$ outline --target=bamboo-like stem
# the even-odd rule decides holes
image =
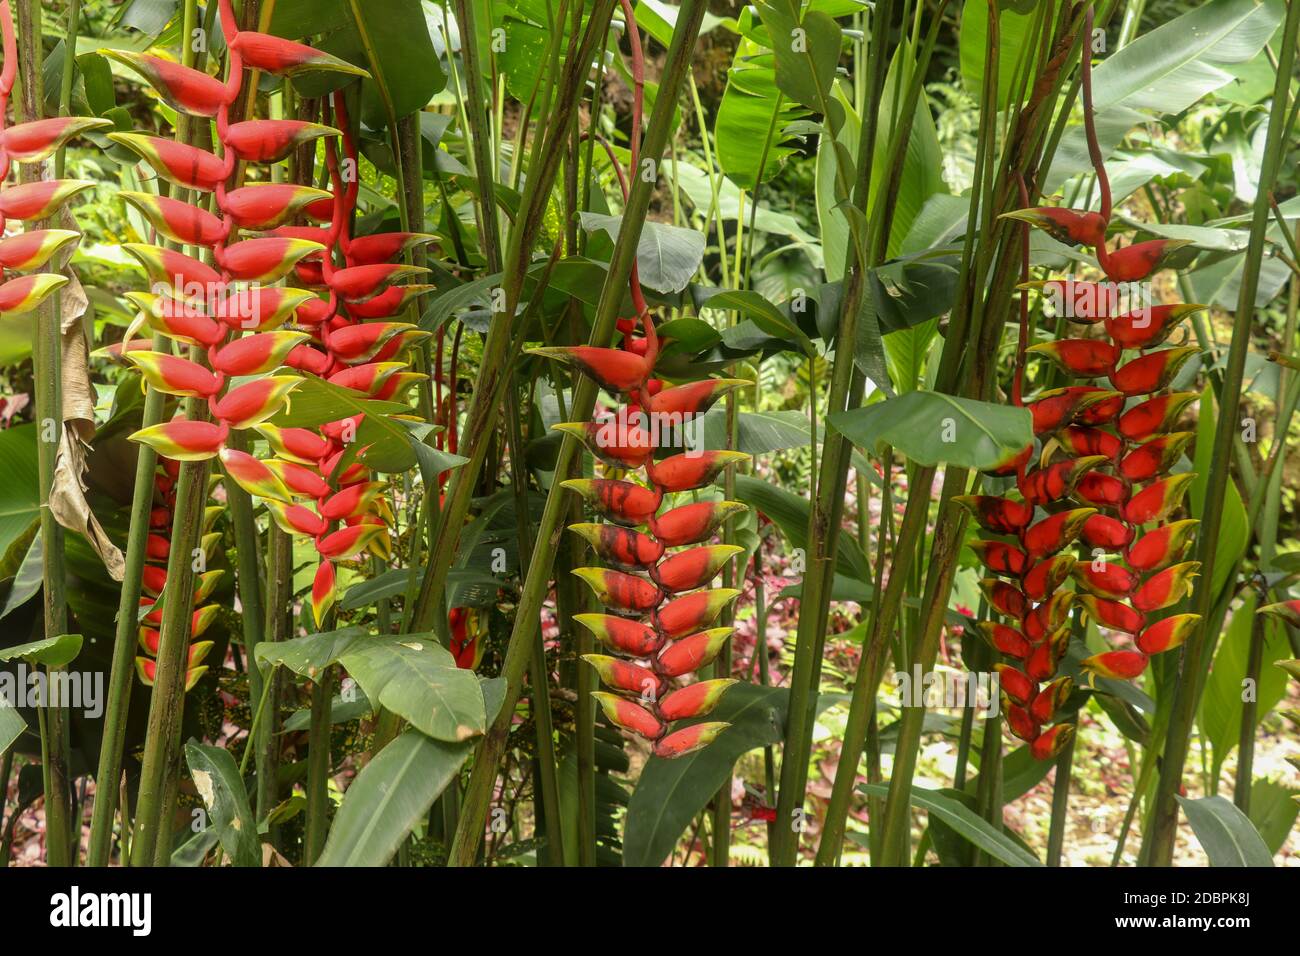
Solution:
[[[263,689],[259,699],[269,699],[267,719],[250,728],[248,746],[254,750],[256,782],[256,815],[259,820],[265,819],[278,800],[277,775],[279,760],[279,749],[276,736],[278,731],[281,685],[281,675],[269,663],[261,677]],[[264,627],[264,640],[273,643],[287,639],[291,633],[289,611],[292,595],[292,537],[273,522],[269,525],[266,537],[266,601]]]
[[[1060,867],[1068,812],[1070,781],[1077,738],[1077,734],[1072,736],[1056,760],[1052,805],[1046,861],[1047,866]],[[1078,724],[1077,713],[1072,723]]]
[[[324,847],[328,824],[328,796],[329,773],[332,768],[331,747],[331,707],[337,668],[330,664],[313,685],[311,693],[311,714],[308,738],[308,764],[305,788],[307,799],[303,854],[304,864],[310,866],[314,864]]]
[[[468,121],[472,147],[470,151],[473,172],[477,180],[478,200],[476,207],[479,219],[480,241],[490,274],[500,271],[502,262],[497,209],[494,191],[496,175],[493,163],[493,147],[488,110],[491,104],[486,104],[482,88],[482,71],[476,42],[466,42],[461,44]],[[456,18],[462,37],[476,37],[476,4],[470,0],[454,0]]]
[[[45,637],[56,637],[67,632],[66,589],[66,564],[63,529],[54,516],[49,503],[59,445],[63,431],[61,372],[61,297],[56,292],[34,312],[34,346],[35,414],[38,431],[38,476],[42,554],[43,623]],[[71,796],[67,774],[69,749],[66,707],[53,701],[41,710],[42,763],[46,828],[46,858],[49,866],[70,866],[76,863],[71,844]],[[13,104],[23,121],[41,120],[43,91],[41,64],[42,40],[40,7],[32,0],[18,0],[16,15],[19,56],[17,78],[21,94]],[[48,178],[49,169],[45,163],[19,165],[19,181],[26,183]],[[62,668],[47,668],[48,680]]]
[[[511,231],[502,280],[506,320],[493,322],[485,339],[479,375],[462,438],[461,453],[470,460],[454,472],[413,609],[412,624],[417,631],[431,630],[437,618],[447,575],[474,490],[491,445],[504,388],[515,315],[532,261],[532,247],[543,223],[563,150],[560,145],[567,134],[598,40],[603,37],[616,0],[595,0],[584,34],[573,34],[564,69],[557,84],[545,84],[544,104],[537,114],[550,117],[544,135],[535,137],[525,188],[515,226]],[[558,30],[552,44],[557,53],[562,36]],[[553,93],[556,106],[552,111],[549,104]]]
[[[797,860],[799,836],[805,827],[793,825],[801,815],[805,796],[823,652],[852,444],[838,431],[826,431],[814,502],[810,512],[807,538],[809,553],[802,585],[801,604],[777,804],[777,824],[773,832],[772,863],[777,866],[794,866]],[[855,364],[856,333],[868,262],[861,261],[856,242],[850,242],[849,267],[839,319],[826,414],[830,415],[860,403],[866,380]],[[864,215],[872,208],[871,181],[879,118],[879,92],[884,86],[889,32],[896,5],[892,0],[880,0],[872,16],[872,77],[859,145],[853,203]],[[876,202],[881,214],[888,204]]]
[[[153,479],[158,459],[157,452],[148,444],[138,443],[128,537],[117,614],[113,656],[109,680],[99,764],[95,777],[96,786],[86,864],[96,867],[107,866],[111,852],[113,821],[117,806],[129,705],[135,673],[134,666],[138,632],[138,609],[154,491]],[[162,421],[166,396],[146,383],[141,426],[147,428]],[[183,35],[189,37],[197,21],[197,0],[185,0],[182,16]],[[191,127],[187,114],[177,114],[176,137],[178,142],[189,143]],[[196,57],[191,44],[183,43],[181,65],[193,66]],[[154,335],[151,347],[155,352],[168,350],[167,340],[162,335]],[[238,518],[236,503],[231,500],[232,515]]]
[[[536,772],[538,780],[537,791],[542,812],[539,816],[545,826],[548,863],[552,866],[563,866],[564,843],[552,715],[549,691],[549,674],[540,622],[535,624],[529,672],[531,687],[530,704],[534,721],[537,745]],[[531,552],[533,537],[528,506],[527,476],[517,391],[512,378],[507,394],[510,405],[505,415],[518,539],[518,550],[521,580],[528,577],[527,555]]]
[[[1244,814],[1249,814],[1252,783],[1256,724],[1258,709],[1257,693],[1252,693],[1243,697],[1237,764],[1234,785],[1234,803]],[[1253,687],[1258,687],[1265,639],[1265,617],[1257,613],[1252,616],[1250,641],[1247,665],[1244,678]],[[1268,599],[1261,593],[1255,607],[1262,605]]]
[[[1279,172],[1285,146],[1284,135],[1300,20],[1300,4],[1288,4],[1255,207],[1224,379],[1211,464],[1203,499],[1209,503],[1223,500],[1230,475],[1232,439],[1237,429],[1245,362],[1249,344],[1270,211],[1269,202]],[[1189,747],[1190,735],[1197,708],[1202,675],[1209,663],[1205,652],[1212,639],[1205,629],[1214,596],[1210,587],[1200,587],[1193,596],[1193,612],[1201,614],[1202,624],[1184,646],[1181,671],[1184,678],[1177,683],[1171,720],[1150,820],[1145,835],[1144,858],[1150,865],[1172,865],[1178,819],[1177,796]],[[1196,548],[1203,582],[1213,581],[1223,509],[1209,506],[1202,517]]]
[[[548,494],[506,654],[503,673],[508,683],[501,712],[478,747],[462,813],[449,854],[449,865],[463,866],[472,864],[480,844],[500,758],[504,750],[530,651],[530,637],[546,593],[550,571],[562,531],[559,518],[567,509],[568,494],[555,483]],[[636,176],[632,186],[594,320],[590,342],[602,346],[611,338],[633,264],[640,231],[655,183],[647,177]],[[687,0],[682,5],[661,77],[661,90],[676,90],[682,84],[705,10],[704,0]],[[664,151],[676,106],[674,97],[658,97],[645,134],[640,154],[658,158]],[[595,406],[596,384],[584,378],[576,387],[570,416],[575,420],[587,420]],[[581,448],[576,439],[566,435],[558,454],[554,474],[567,473]]]

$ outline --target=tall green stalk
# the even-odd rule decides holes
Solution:
[[[86,864],[97,867],[107,866],[111,853],[113,821],[116,812],[122,771],[127,717],[135,674],[134,663],[138,633],[138,610],[141,591],[141,574],[146,561],[150,514],[154,492],[154,477],[158,456],[150,445],[138,443],[124,571],[118,605],[114,642],[98,768]],[[146,383],[141,428],[147,428],[162,421],[166,396]],[[197,22],[197,0],[185,0],[182,18],[184,35],[189,37]],[[188,142],[191,126],[187,114],[177,114],[176,137],[178,142]],[[182,65],[193,66],[196,57],[191,44],[182,44]],[[155,335],[151,346],[154,351],[169,351],[169,345],[163,336]]]
[[[1268,127],[1247,252],[1241,275],[1241,286],[1223,382],[1213,453],[1203,500],[1214,503],[1224,500],[1229,474],[1233,438],[1238,427],[1245,362],[1249,344],[1270,213],[1269,205],[1285,151],[1284,137],[1300,19],[1300,4],[1292,3],[1287,6]],[[1213,637],[1206,629],[1214,596],[1211,587],[1201,586],[1194,594],[1192,611],[1201,615],[1202,625],[1185,644],[1181,662],[1182,679],[1177,684],[1155,798],[1145,836],[1143,858],[1150,865],[1172,866],[1179,810],[1176,800],[1190,744],[1190,737]],[[1202,516],[1197,547],[1201,578],[1205,582],[1213,581],[1223,509],[1210,506]]]
[[[59,445],[63,434],[61,324],[61,297],[56,291],[34,313],[34,346],[35,414],[38,431],[38,476],[42,554],[43,633],[49,638],[67,633],[66,586],[66,560],[64,550],[64,531],[49,506]],[[41,709],[42,766],[45,804],[47,863],[52,866],[70,866],[76,862],[72,851],[71,796],[68,777],[69,740],[66,708],[62,702]],[[18,0],[16,17],[19,57],[17,77],[21,90],[14,103],[20,122],[42,119],[43,80],[41,69],[42,34],[40,6],[33,0]],[[19,182],[26,183],[47,179],[49,170],[45,163],[19,165]],[[47,668],[47,680],[62,668]]]
[[[563,529],[559,519],[567,511],[569,494],[556,483],[551,487],[539,527],[526,581],[521,594],[503,668],[508,684],[502,710],[477,749],[461,816],[449,854],[449,865],[466,866],[472,863],[479,847],[501,756],[504,752],[525,669],[531,654],[531,636],[547,592],[551,568]],[[645,177],[635,175],[596,312],[590,343],[604,346],[612,336],[636,252],[639,236],[656,182]],[[662,73],[661,90],[677,90],[683,82],[705,10],[705,0],[687,0],[682,5]],[[641,147],[641,156],[658,158],[665,151],[676,105],[675,97],[665,96],[657,98]],[[585,377],[576,385],[569,418],[578,422],[591,417],[598,387]],[[560,447],[554,474],[568,473],[581,447],[577,440],[567,435]]]
[[[794,866],[797,858],[801,816],[807,781],[822,659],[852,445],[838,432],[830,429],[825,435],[814,501],[810,513],[807,537],[809,553],[802,585],[801,604],[777,804],[777,817],[770,854],[773,866]],[[866,380],[855,364],[854,350],[867,266],[855,244],[850,242],[849,267],[838,323],[826,415],[859,405]],[[892,0],[880,0],[872,16],[872,70],[867,110],[862,120],[853,203],[864,216],[871,210],[871,183],[881,96],[888,59],[886,53],[895,4]],[[882,215],[887,204],[877,202],[878,215]]]

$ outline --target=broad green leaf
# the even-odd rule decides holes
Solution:
[[[998,24],[998,53],[997,106],[999,110],[1006,108],[1012,98],[1013,86],[1017,78],[1026,75],[1023,58],[1042,47],[1032,36],[1035,18],[1031,13],[1019,12],[1001,3]],[[989,16],[987,0],[968,0],[962,6],[959,30],[959,48],[962,79],[967,91],[978,101],[982,95],[988,61],[988,30]]]
[[[4,753],[18,738],[27,728],[24,720],[16,708],[11,706],[4,697],[0,695],[0,754]]]
[[[758,183],[770,180],[778,173],[795,149],[785,130],[804,113],[795,102],[785,97],[779,90],[771,59],[763,48],[748,38],[742,38],[738,45],[715,121],[713,130],[718,164],[729,179],[733,189],[740,187],[752,191]],[[701,208],[708,210],[711,200],[710,195]],[[700,209],[702,204],[696,199],[695,204]]]
[[[406,718],[416,728],[434,739],[455,742],[462,741],[484,732],[486,728],[484,696],[474,672],[457,667],[449,651],[440,645],[432,634],[372,635],[351,643],[338,659],[373,703]]]
[[[365,716],[373,712],[373,708],[368,699],[359,689],[354,687],[352,693],[346,697],[342,694],[337,694],[332,698],[330,712],[331,725],[336,726]],[[311,722],[311,709],[304,707],[291,715],[282,725],[281,732],[285,733],[308,730]]]
[[[1228,800],[1220,796],[1205,797],[1196,799],[1178,796],[1178,800],[1198,840],[1205,851],[1212,867],[1273,867],[1273,862],[1267,846],[1246,815]]]
[[[691,821],[730,778],[736,759],[753,749],[782,741],[788,696],[787,689],[741,683],[729,688],[716,709],[706,719],[731,723],[711,745],[695,753],[672,760],[651,757],[646,763],[628,804],[623,849],[625,867],[657,866],[671,854],[674,846]]]
[[[37,433],[35,424],[26,424],[0,430],[0,473],[6,477],[0,488],[0,554],[6,553],[12,544],[27,533],[39,516],[39,503],[37,473]]]
[[[1269,779],[1256,778],[1251,787],[1249,817],[1271,854],[1277,854],[1285,844],[1300,812],[1300,801],[1296,801],[1300,790]]]
[[[755,4],[772,41],[777,86],[786,97],[815,112],[825,115],[831,112],[829,92],[841,53],[841,28],[831,17],[819,11],[809,10],[800,17],[801,0],[770,0]]]
[[[1198,723],[1209,742],[1212,756],[1211,765],[1216,775],[1230,753],[1239,743],[1243,709],[1243,697],[1248,691],[1255,696],[1257,721],[1261,720],[1285,697],[1287,680],[1284,672],[1271,664],[1290,655],[1286,636],[1274,621],[1256,615],[1256,595],[1251,591],[1233,612],[1218,645],[1202,696],[1198,713]],[[1257,619],[1265,624],[1265,636],[1258,682],[1253,688],[1245,685],[1250,649],[1252,625]]]
[[[764,332],[774,337],[784,339],[795,344],[808,356],[816,355],[816,348],[808,337],[783,310],[756,292],[749,290],[726,290],[711,296],[701,304],[704,309],[733,310],[747,316]]]
[[[369,637],[367,629],[363,627],[349,627],[277,642],[259,642],[254,654],[260,664],[282,665],[297,674],[314,680],[325,668],[339,660],[342,655],[356,643]]]
[[[330,828],[325,847],[316,865],[326,867],[384,866],[390,861],[400,845],[416,824],[425,818],[434,801],[455,778],[472,748],[468,742],[450,743],[429,738],[415,730],[408,730],[382,749],[357,775],[348,789]]]
[[[889,444],[920,465],[936,465],[942,462],[977,469],[988,468],[1017,452],[1032,441],[1031,417],[1027,409],[961,398],[937,392],[914,391],[870,406],[833,413],[828,423],[860,447],[872,452],[881,444]]]
[[[911,787],[910,802],[942,820],[945,824],[988,855],[1010,866],[1039,867],[1042,863],[1006,834],[997,829],[953,797],[937,791]],[[890,787],[885,784],[862,784],[858,789],[863,792],[882,797],[888,796]]]
[[[683,291],[694,276],[702,261],[706,243],[705,236],[694,230],[647,220],[643,225],[637,248],[638,279],[647,287],[667,294]],[[601,231],[616,241],[622,224],[622,217],[585,212],[580,212],[582,228],[589,232]]]
[[[43,585],[43,545],[39,530],[39,519],[32,526],[34,534],[29,538],[25,535],[14,541],[9,552],[5,556],[8,560],[16,551],[22,553],[13,576],[3,606],[0,610],[0,618],[5,617],[36,595]]]
[[[39,664],[55,668],[66,665],[76,658],[81,651],[83,639],[81,634],[66,634],[0,649],[0,661],[21,659],[30,664]]]
[[[808,416],[802,412],[794,410],[757,412],[738,412],[735,449],[756,456],[787,449],[806,446],[809,441]],[[729,447],[726,438],[726,409],[715,406],[704,417],[704,449],[717,450]]]
[[[209,817],[223,848],[236,867],[260,867],[261,851],[255,818],[249,805],[246,790],[233,757],[227,749],[201,744],[191,740],[185,747],[186,760],[195,786],[208,811]]]
[[[809,522],[810,503],[807,499],[769,482],[747,475],[735,475],[735,497],[761,511],[776,524],[793,547],[806,549],[808,545],[807,534]],[[855,580],[864,582],[870,579],[867,562],[857,542],[848,535],[839,535],[836,570]]]
[[[207,827],[194,834],[182,844],[173,850],[170,857],[169,867],[190,868],[201,866],[208,853],[217,845],[219,838],[215,827]]]
[[[369,399],[352,390],[312,377],[304,377],[301,385],[295,389],[285,410],[273,417],[272,423],[280,427],[310,427],[361,414],[365,416],[357,430],[357,446],[362,448],[361,461],[371,469],[384,473],[401,473],[416,465],[416,454],[409,441],[407,430],[390,415],[410,413],[411,409],[399,403]]]

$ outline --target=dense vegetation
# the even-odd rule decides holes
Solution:
[[[1300,639],[1297,408],[1300,397],[1299,5],[1278,0],[761,0],[59,0],[0,0],[0,223],[0,770],[5,864],[173,866],[368,865],[1267,865],[1296,861]]]

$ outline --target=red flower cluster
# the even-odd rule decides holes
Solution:
[[[387,318],[425,287],[394,288],[393,283],[414,271],[385,261],[427,237],[396,233],[351,240],[349,223],[358,193],[355,181],[345,188],[330,138],[325,146],[335,192],[286,183],[256,183],[228,190],[237,163],[279,162],[300,144],[339,133],[331,126],[288,120],[229,121],[229,108],[242,94],[245,67],[285,76],[307,69],[363,74],[358,68],[309,47],[264,34],[238,30],[230,0],[221,0],[221,18],[230,53],[226,82],[150,54],[113,53],[147,79],[170,106],[194,116],[216,119],[220,155],[150,135],[110,134],[135,152],[161,177],[186,189],[213,193],[220,216],[181,201],[143,193],[125,193],[161,235],[178,243],[209,249],[216,268],[180,252],[146,244],[126,246],[148,273],[154,292],[131,296],[142,311],[132,331],[142,323],[174,341],[204,349],[208,364],[152,349],[128,335],[122,353],[163,393],[206,399],[211,422],[178,417],[132,435],[175,462],[219,457],[227,476],[266,504],[277,523],[288,532],[313,537],[320,560],[311,598],[318,623],[335,600],[335,562],[368,549],[384,555],[388,544],[380,485],[354,453],[363,414],[329,423],[318,429],[277,427],[269,421],[284,408],[302,376],[270,373],[286,365],[371,398],[394,399],[419,377],[395,358],[422,334],[406,323],[362,321]],[[265,460],[226,445],[231,430],[256,428],[275,453]],[[290,274],[328,291],[328,299],[304,290],[270,285]],[[287,224],[303,215],[328,224],[328,228],[297,229]],[[347,128],[341,92],[334,94],[334,115]],[[335,248],[347,258],[347,268],[334,268]],[[235,241],[241,229],[258,232],[258,237]],[[350,137],[344,136],[354,170],[356,158]],[[227,379],[243,380],[227,391]]]
[[[1182,561],[1197,521],[1171,521],[1194,475],[1170,473],[1193,434],[1172,431],[1181,411],[1196,393],[1170,393],[1170,386],[1196,347],[1159,348],[1182,320],[1202,306],[1180,304],[1152,305],[1118,285],[1146,281],[1183,242],[1158,239],[1109,250],[1105,235],[1111,221],[1111,192],[1092,126],[1090,64],[1084,56],[1085,117],[1101,199],[1101,213],[1050,207],[1026,208],[1007,215],[1043,229],[1060,242],[1093,248],[1107,281],[1057,280],[1033,284],[1072,322],[1102,329],[1101,337],[1076,337],[1030,346],[1025,352],[1044,355],[1081,384],[1041,392],[1028,406],[1041,451],[1035,464],[1032,444],[989,474],[1016,477],[1018,497],[970,496],[962,500],[985,531],[995,535],[976,542],[975,549],[984,565],[998,576],[981,582],[990,607],[1011,623],[982,622],[981,628],[995,648],[1016,663],[998,665],[1008,726],[1041,760],[1057,755],[1074,731],[1068,723],[1049,726],[1073,686],[1069,678],[1054,676],[1069,643],[1068,613],[1076,599],[1101,627],[1127,635],[1133,646],[1099,653],[1081,662],[1092,673],[1123,680],[1141,675],[1151,655],[1180,645],[1199,621],[1198,615],[1155,616],[1185,597],[1200,564]],[[1082,558],[1063,551],[1078,539],[1091,552]],[[1078,591],[1059,589],[1072,576]],[[1020,405],[1018,366],[1013,398]]]

